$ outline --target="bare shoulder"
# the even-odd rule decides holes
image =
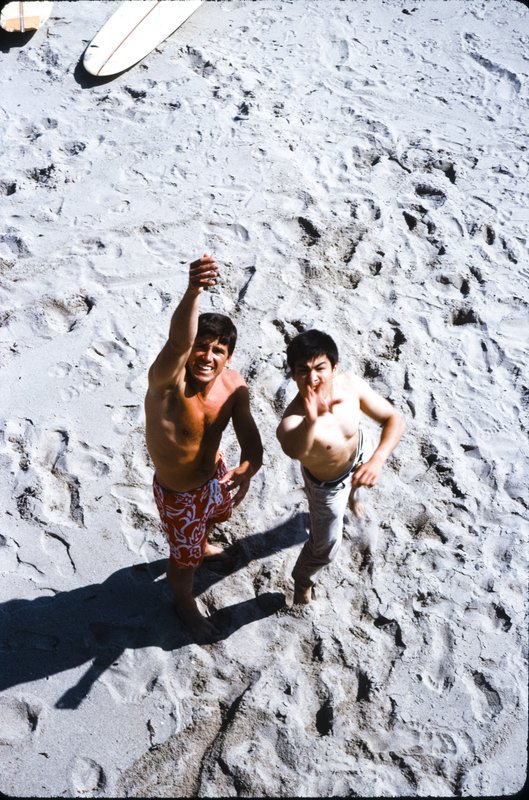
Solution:
[[[249,404],[249,392],[247,384],[243,377],[238,371],[230,369],[225,369],[221,376],[221,381],[222,391],[225,397],[231,399],[237,407],[242,407]]]
[[[289,404],[286,408],[282,415],[282,419],[293,416],[304,416],[304,411],[299,393],[294,398]]]
[[[231,369],[225,369],[222,374],[222,378],[224,386],[230,391],[230,393],[235,391],[241,387],[248,387],[242,375],[238,371]]]
[[[351,389],[355,392],[361,400],[367,396],[374,396],[378,394],[368,382],[364,379],[359,376],[349,372],[350,385]]]
[[[345,396],[358,396],[367,385],[363,379],[356,375],[350,372],[339,372],[334,381],[336,392]]]

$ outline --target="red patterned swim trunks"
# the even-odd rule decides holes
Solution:
[[[169,543],[171,563],[178,568],[197,567],[203,562],[207,540],[207,524],[226,521],[230,518],[233,508],[233,498],[226,486],[218,482],[228,471],[222,456],[220,456],[214,477],[203,486],[186,492],[176,492],[166,489],[159,484],[155,474],[153,482],[153,492],[164,532]]]

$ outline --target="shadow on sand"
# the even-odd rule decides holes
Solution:
[[[85,51],[83,51],[76,65],[73,77],[77,84],[83,89],[90,89],[99,86],[103,86],[113,81],[118,77],[128,71],[127,70],[107,76],[94,76],[87,72],[83,65]]]
[[[0,28],[0,52],[8,54],[10,50],[24,47],[32,39],[36,32],[37,31],[27,31],[23,33],[17,32],[7,32]],[[0,9],[6,4],[0,3]]]
[[[103,583],[90,585],[31,600],[17,599],[0,605],[0,661],[2,665],[0,677],[0,691],[9,687],[41,679],[92,662],[75,686],[69,688],[57,702],[55,707],[68,709],[77,708],[100,676],[128,649],[155,647],[171,652],[196,641],[184,628],[176,615],[165,577],[166,558],[154,562],[135,565],[118,570],[109,576]],[[196,594],[200,594],[214,584],[241,569],[254,560],[265,558],[305,540],[304,514],[298,514],[285,523],[267,532],[249,536],[226,549],[229,559],[215,567],[215,561],[201,567],[196,574]],[[224,639],[245,625],[273,614],[285,604],[284,594],[276,592],[266,592],[248,600],[233,604],[214,613],[210,618],[222,632],[220,639]]]

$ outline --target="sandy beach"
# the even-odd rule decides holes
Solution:
[[[529,7],[519,0],[244,0],[205,2],[180,29],[133,68],[110,79],[92,79],[82,68],[83,51],[119,3],[56,1],[49,21],[33,35],[0,34],[0,321],[1,406],[0,792],[12,797],[478,797],[516,794],[527,775],[528,390]],[[245,377],[265,449],[264,464],[232,518],[212,534],[233,556],[230,568],[203,566],[196,575],[200,603],[224,631],[219,643],[196,644],[176,616],[165,576],[167,549],[152,495],[152,468],[144,441],[144,401],[149,366],[165,341],[172,312],[186,287],[188,263],[206,251],[215,254],[222,268],[221,282],[203,297],[202,308],[231,315],[240,333],[232,365]],[[341,366],[363,377],[406,416],[407,432],[370,495],[364,522],[347,517],[339,558],[321,574],[310,606],[293,606],[292,568],[307,534],[307,509],[299,467],[282,452],[274,431],[296,388],[288,373],[284,349],[295,333],[313,327],[329,331],[339,344]],[[228,463],[238,463],[237,441],[230,427],[223,442]]]

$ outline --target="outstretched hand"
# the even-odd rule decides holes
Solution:
[[[315,422],[319,416],[332,411],[333,406],[342,402],[342,399],[328,399],[323,396],[323,386],[319,383],[315,388],[307,384],[301,391],[302,398],[304,403],[305,417],[308,423],[311,424]]]
[[[189,269],[189,287],[196,288],[200,292],[216,284],[216,280],[219,272],[219,267],[214,258],[206,253],[202,257],[192,262]]]

